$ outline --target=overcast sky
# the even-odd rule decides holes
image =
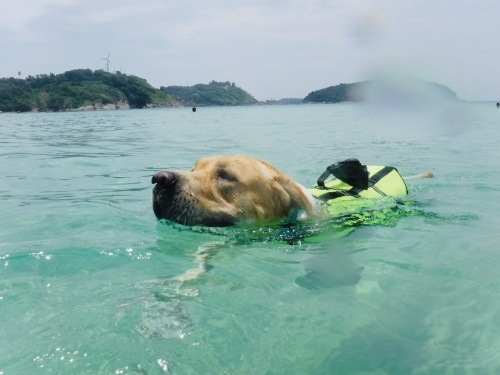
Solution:
[[[105,69],[105,58],[110,54],[110,70],[140,76],[156,87],[174,85],[186,86],[215,80],[233,82],[260,100],[290,97],[302,98],[312,91],[341,83],[356,82],[372,78],[380,72],[395,72],[447,85],[465,100],[500,100],[500,0],[463,0],[371,0],[144,0],[0,0],[0,77],[22,76],[63,72],[76,68]]]

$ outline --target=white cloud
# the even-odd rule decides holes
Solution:
[[[101,58],[111,52],[112,68],[146,77],[153,85],[190,84],[213,80],[232,80],[259,98],[306,95],[309,91],[339,83],[366,79],[370,70],[380,66],[418,73],[422,78],[447,84],[465,99],[500,97],[500,79],[494,73],[500,53],[496,47],[500,28],[497,18],[500,13],[500,4],[495,0],[483,0],[480,4],[458,0],[454,2],[376,0],[368,3],[363,0],[213,0],[209,2],[198,0],[175,1],[171,0],[105,0],[0,0],[0,42],[3,48],[0,76],[8,76],[19,69],[34,74],[62,71],[77,68],[103,68]]]
[[[31,40],[37,37],[37,30],[30,28],[30,23],[39,18],[45,15],[55,8],[65,6],[69,6],[75,4],[76,0],[41,0],[37,1],[29,0],[18,0],[14,1],[6,0],[0,0],[0,30],[9,37],[13,37],[17,39]]]
[[[113,2],[101,3],[100,6],[93,6],[87,7],[83,4],[80,5],[78,13],[67,16],[66,21],[70,23],[77,22],[75,23],[88,25],[97,24],[106,24],[127,19],[132,22],[130,29],[134,30],[136,25],[135,21],[138,17],[142,17],[163,11],[166,7],[165,3],[156,2],[150,2],[147,4],[135,1],[130,4],[124,4],[124,2]]]

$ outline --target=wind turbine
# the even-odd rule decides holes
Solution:
[[[102,59],[106,61],[106,71],[109,72],[109,64],[111,63],[109,59],[110,55],[110,53],[109,53],[107,58],[104,58]]]

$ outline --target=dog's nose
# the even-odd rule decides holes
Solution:
[[[157,184],[166,188],[171,187],[172,187],[176,184],[177,180],[177,176],[175,173],[168,171],[160,171],[162,172],[157,172],[152,178],[152,184]]]

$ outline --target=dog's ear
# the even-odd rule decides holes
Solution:
[[[306,195],[300,186],[287,177],[283,176],[276,179],[276,180],[281,187],[282,187],[291,199],[291,209],[296,209],[303,210],[309,217],[313,218],[319,216],[315,213],[311,202]]]
[[[259,160],[262,164],[266,166],[270,172],[274,181],[285,193],[279,196],[288,196],[289,201],[283,203],[289,211],[296,209],[304,211],[309,218],[316,218],[322,216],[315,212],[311,201],[304,192],[302,187],[296,183],[289,177],[282,173],[273,166],[266,162]],[[290,215],[290,212],[286,213]]]

